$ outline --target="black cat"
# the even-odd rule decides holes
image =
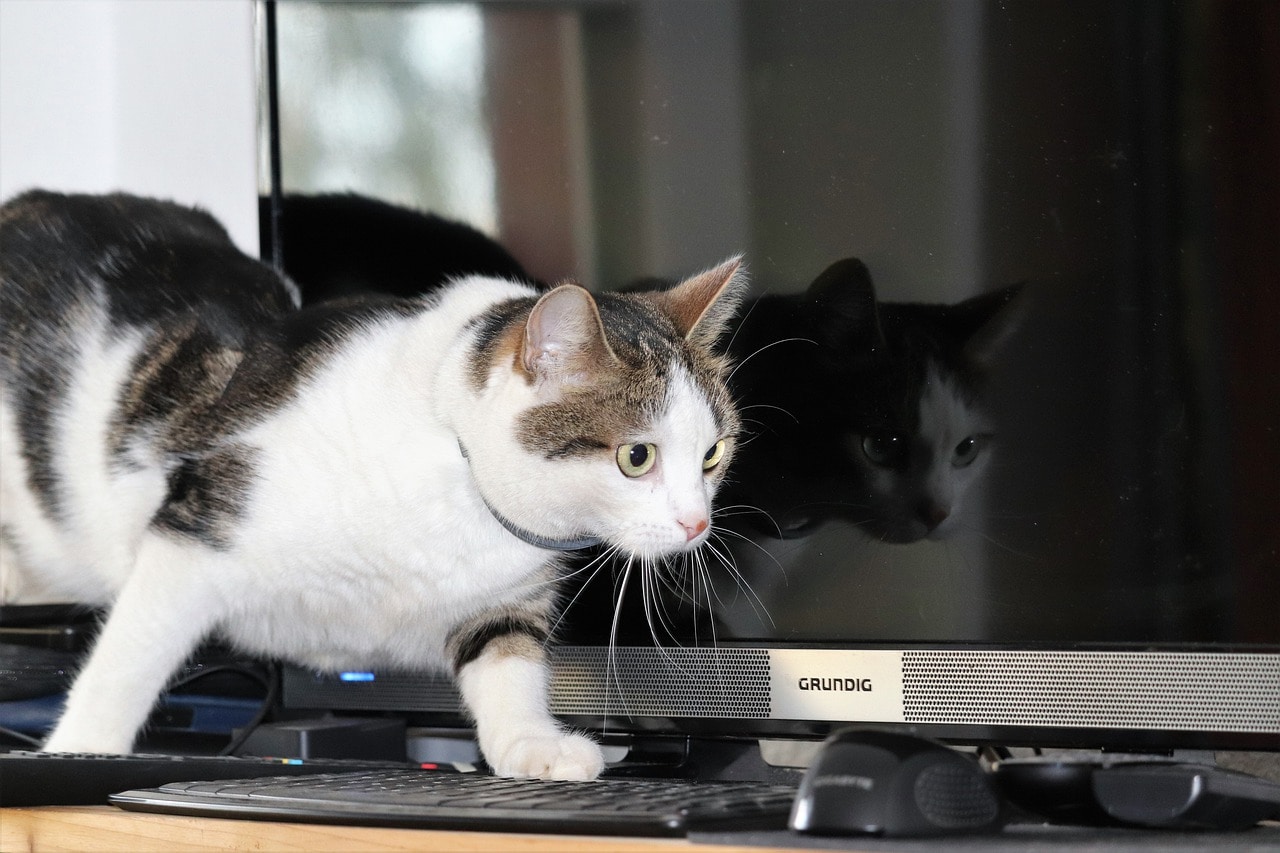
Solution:
[[[995,429],[982,404],[984,380],[994,355],[1018,323],[1021,285],[1014,285],[953,304],[878,303],[869,272],[863,262],[850,257],[830,265],[802,294],[762,296],[746,311],[729,348],[738,365],[732,379],[748,432],[721,502],[763,510],[754,516],[757,531],[785,539],[805,535],[827,520],[842,519],[877,539],[898,544],[948,536],[956,526],[969,490],[984,470]]]
[[[370,294],[410,297],[426,294],[448,280],[469,274],[488,275],[534,284],[545,290],[502,245],[471,226],[435,215],[355,194],[283,195],[278,218],[278,252],[284,271],[301,289],[303,304]],[[261,246],[274,248],[271,198],[261,197],[258,205]]]

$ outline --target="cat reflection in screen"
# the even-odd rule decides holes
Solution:
[[[745,284],[736,260],[695,275],[668,292],[596,296],[571,283],[544,291],[508,278],[468,274],[416,299],[370,296],[322,301],[302,309],[293,283],[236,250],[219,223],[203,212],[133,196],[68,196],[33,191],[0,207],[0,603],[74,601],[111,609],[45,749],[56,751],[128,752],[167,680],[204,637],[217,634],[247,652],[326,671],[368,667],[453,670],[487,762],[501,775],[586,779],[602,770],[602,752],[590,738],[563,729],[548,711],[546,649],[565,549],[592,541],[641,562],[695,553],[708,539],[711,502],[734,450],[739,420],[724,382],[725,362],[711,348],[732,318]]]
[[[729,347],[739,365],[732,377],[749,438],[743,443],[722,503],[737,506],[758,535],[786,539],[804,537],[833,519],[854,525],[871,539],[896,544],[947,538],[965,527],[966,501],[986,468],[995,431],[983,404],[983,381],[998,350],[1018,324],[1020,284],[951,304],[909,304],[878,301],[866,265],[851,257],[832,264],[802,294],[763,296],[748,309]]]

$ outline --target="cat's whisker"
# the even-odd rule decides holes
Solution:
[[[739,435],[739,448],[747,446],[767,433],[774,432],[773,425],[765,421],[754,418],[742,418],[742,430]],[[747,429],[750,425],[754,429]],[[777,407],[768,406],[772,409]],[[790,412],[785,412],[790,416]]]
[[[762,346],[737,363],[727,378],[731,381],[738,371],[747,363],[761,353],[771,348],[782,344],[795,342],[802,343],[807,343],[818,347],[817,341],[808,338],[796,337],[784,338]]]
[[[624,563],[620,580],[615,577],[615,605],[610,630],[608,649],[606,657],[606,688],[605,693],[606,701],[605,716],[608,717],[608,686],[610,679],[612,679],[625,714],[631,714],[617,661],[617,638],[626,588],[630,578],[635,559],[634,555],[628,554]]]
[[[691,580],[692,594],[696,600],[698,596],[698,582],[703,581],[703,591],[702,606],[711,617],[711,621],[714,625],[714,614],[713,601],[706,587],[706,583],[711,577],[712,565],[708,554],[720,559],[716,552],[708,548],[700,552],[695,576]]]
[[[667,571],[662,571],[660,568],[657,573],[657,582],[678,597],[682,596],[682,592],[677,583],[672,579]],[[679,579],[682,579],[687,571],[688,564],[687,560],[680,560],[681,564],[677,570]],[[674,568],[673,564],[669,561],[663,564],[663,568]],[[680,555],[687,558],[688,555]]]
[[[669,596],[655,595],[656,608],[659,624],[666,629],[667,636],[671,637],[677,647],[684,647],[676,630],[672,614],[668,608]],[[665,572],[659,571],[657,575],[657,579],[663,587],[670,591],[677,602],[685,600],[683,590],[677,585],[672,582]],[[683,567],[682,571],[687,571],[689,564],[689,554],[681,554]],[[669,566],[669,562],[664,562],[664,567]]]
[[[700,548],[692,564],[692,571],[689,578],[689,595],[695,606],[710,611],[710,600],[703,601],[699,598],[698,589],[698,582],[707,575],[709,563],[707,554],[712,553],[709,547]]]
[[[716,634],[716,620],[715,611],[712,605],[709,570],[704,556],[697,567],[697,574],[694,580],[695,592],[697,580],[701,579],[707,597],[706,610],[711,633],[712,647],[716,647],[718,642]],[[695,632],[697,623],[695,613]]]
[[[728,535],[733,536],[754,547],[761,553],[767,557],[778,568],[782,575],[785,585],[788,581],[786,567],[775,557],[771,551],[765,548],[750,537],[731,529],[723,528],[717,531],[717,535]],[[779,531],[779,538],[781,538],[781,531]],[[728,543],[723,543],[728,547]]]
[[[716,554],[737,584],[746,594],[748,602],[756,616],[759,620],[761,610],[771,626],[777,625],[764,602],[731,559],[727,555],[712,547],[712,553]],[[728,545],[721,540],[721,544]]]
[[[716,613],[712,603],[713,595],[718,599],[718,594],[714,592],[713,581],[705,558],[700,567],[701,578],[707,600],[712,649],[716,662],[717,688],[724,689],[726,682],[723,658],[720,654],[716,625]],[[724,563],[726,558],[716,550],[711,551]]]
[[[643,604],[646,620],[655,649],[670,668],[680,671],[685,670],[661,642],[654,621],[654,613],[658,610],[658,622],[662,627],[667,628],[669,636],[674,640],[675,636],[671,633],[670,626],[663,622],[661,613],[655,602],[651,601],[652,593],[651,580],[654,564],[650,562],[642,567],[642,574],[641,578],[643,594]],[[677,642],[677,648],[681,645]]]
[[[697,613],[701,606],[697,596],[696,580],[705,563],[706,558],[703,546],[685,556],[684,565],[685,571],[681,578],[680,591],[681,599],[690,603],[693,609],[695,637],[696,639],[696,622]]]
[[[557,573],[549,579],[539,580],[521,584],[512,589],[520,591],[536,591],[545,587],[556,587],[567,581],[589,572],[594,576],[607,562],[608,558],[618,550],[617,546],[608,546],[605,551],[592,558],[589,562],[564,573]]]
[[[569,601],[561,608],[560,613],[549,632],[549,637],[554,637],[560,625],[578,599],[603,569],[610,565],[611,558],[621,549],[617,546],[611,545],[584,566],[569,573],[563,577],[568,578],[580,575],[589,570],[589,574]]]
[[[722,513],[721,517],[731,517],[753,513],[757,513],[763,516],[768,520],[775,530],[779,539],[783,538],[783,533],[781,527],[769,512],[757,506],[746,504],[734,504],[713,512],[713,518]],[[736,512],[726,512],[732,509]],[[726,530],[723,532],[734,532]],[[741,538],[748,539],[745,536]]]
[[[767,514],[765,511],[754,505],[748,504],[734,504],[716,507],[712,513],[713,518],[719,518],[745,514],[752,512]]]
[[[687,602],[696,610],[704,606],[698,596],[696,583],[699,573],[706,563],[706,548],[705,544],[695,551],[689,554],[685,562],[685,571],[681,578],[681,600]]]
[[[801,420],[788,410],[777,405],[762,403],[758,403],[741,407],[739,410],[740,414],[750,410],[760,408],[773,410],[781,413],[792,419],[794,423],[799,424]],[[744,421],[749,420],[754,423],[762,423],[753,419],[748,419],[744,418]]]
[[[710,573],[709,568],[704,568],[702,579],[704,584],[708,610],[714,614],[716,604],[721,608],[725,608],[726,604],[719,592]],[[723,564],[725,562],[723,556],[717,555]]]
[[[706,607],[713,615],[717,604],[722,608],[726,606],[725,602],[720,596],[717,586],[712,578],[710,563],[705,557],[700,567],[700,578],[704,584]],[[731,553],[719,548],[709,539],[704,545],[706,553],[714,556],[716,560],[732,574],[735,570]],[[712,531],[712,537],[723,546],[723,540],[720,536],[721,531],[717,529]]]
[[[714,617],[714,611],[712,611],[712,617],[709,622],[712,636],[712,648],[716,663],[717,688],[722,690],[728,685],[730,680],[725,678],[725,662],[720,650],[716,628],[716,621]],[[704,586],[709,589],[712,582],[709,569],[704,567]]]
[[[1019,550],[1002,542],[976,525],[964,525],[958,529],[977,536],[977,537],[1009,554],[1031,562],[1040,562],[1043,558],[1033,554]]]
[[[641,567],[641,575],[642,605],[646,619],[646,623],[656,647],[661,648],[661,643],[657,635],[653,620],[652,600],[653,594],[652,585],[653,579],[652,575],[653,571],[652,565],[646,561]]]
[[[662,639],[658,638],[658,628],[667,628],[663,621],[663,612],[657,587],[658,580],[654,575],[654,565],[645,566],[645,572],[641,579],[641,586],[644,590],[644,609],[645,621],[649,628],[649,637],[653,639],[654,647],[662,650],[663,657],[667,657],[666,649],[663,649]]]
[[[682,584],[682,600],[689,602],[692,640],[694,647],[698,646],[701,640],[699,630],[699,615],[706,610],[710,616],[710,611],[702,606],[697,594],[697,581],[702,569],[705,559],[702,548],[688,555],[686,562],[686,572]]]
[[[727,352],[733,352],[733,345],[736,340],[739,333],[746,324],[748,319],[758,306],[761,303],[757,300],[751,303],[745,313],[740,316],[737,321],[737,325],[724,349]]]
[[[698,578],[702,583],[707,603],[708,620],[711,636],[711,648],[716,663],[717,689],[723,689],[727,683],[724,669],[725,663],[720,651],[717,631],[715,610],[712,605],[713,599],[719,597],[714,591],[709,567],[705,555],[701,555],[698,567]]]

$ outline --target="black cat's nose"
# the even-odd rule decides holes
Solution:
[[[950,513],[949,508],[931,501],[921,504],[918,510],[918,517],[928,530],[932,531],[942,524],[948,518]]]

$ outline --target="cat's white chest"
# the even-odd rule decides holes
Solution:
[[[242,437],[253,450],[259,477],[232,550],[238,564],[249,568],[239,581],[257,591],[261,605],[243,604],[224,630],[242,645],[324,667],[388,664],[407,666],[441,666],[448,629],[469,615],[526,593],[549,557],[506,533],[483,506],[454,436],[433,413],[427,392],[396,372],[394,351],[368,346],[323,373],[299,400]]]

